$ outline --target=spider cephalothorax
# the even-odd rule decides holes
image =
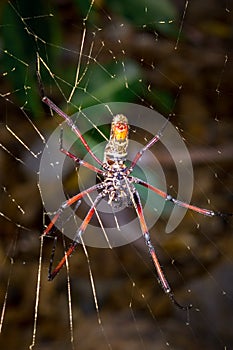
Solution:
[[[134,187],[132,186],[131,181],[128,181],[127,178],[129,173],[129,169],[127,168],[125,164],[122,160],[118,161],[109,161],[103,164],[103,168],[106,172],[103,183],[105,187],[103,191],[104,191],[109,198],[108,203],[113,205],[113,208],[121,208],[127,206],[132,206],[132,201],[131,196],[134,191]]]

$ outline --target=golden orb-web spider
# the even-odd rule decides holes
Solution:
[[[86,167],[99,174],[102,175],[103,181],[81,192],[67,200],[62,204],[43,233],[42,237],[47,236],[55,224],[62,212],[68,207],[82,199],[85,196],[95,190],[99,190],[99,193],[95,199],[77,232],[70,247],[66,252],[64,256],[52,271],[52,260],[49,267],[48,279],[53,280],[65,263],[67,258],[73,253],[78,244],[78,240],[82,235],[95,212],[95,209],[100,201],[104,198],[108,198],[108,203],[114,206],[120,206],[125,205],[134,207],[140,223],[142,233],[158,276],[158,279],[164,291],[176,306],[183,310],[188,310],[192,305],[183,306],[178,303],[175,298],[172,290],[163,272],[152,243],[146,222],[144,217],[143,210],[139,194],[134,185],[138,184],[154,192],[165,199],[166,201],[170,201],[176,205],[187,208],[204,215],[212,217],[230,215],[202,208],[182,202],[174,198],[170,195],[142,180],[131,175],[135,166],[146,150],[159,141],[162,135],[162,130],[151,139],[135,156],[129,167],[125,164],[127,153],[129,125],[126,116],[119,114],[113,117],[111,128],[110,136],[104,152],[104,160],[102,161],[94,154],[78,128],[74,123],[71,118],[58,107],[47,97],[43,97],[42,101],[65,120],[68,125],[81,141],[86,149],[92,157],[102,167],[100,169],[81,159],[63,148],[62,134],[60,140],[60,151],[72,159],[79,165]]]

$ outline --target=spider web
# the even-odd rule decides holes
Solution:
[[[190,212],[172,234],[166,234],[165,229],[171,207],[166,205],[158,222],[151,228],[150,233],[164,271],[178,300],[185,304],[193,303],[193,308],[188,314],[175,308],[159,286],[143,238],[128,245],[112,249],[100,249],[84,246],[76,252],[53,282],[46,281],[51,251],[54,242],[52,238],[38,239],[48,221],[42,206],[38,176],[41,156],[49,136],[62,120],[42,107],[36,72],[37,63],[45,92],[62,110],[71,115],[96,104],[106,104],[113,101],[139,104],[158,111],[173,123],[183,138],[190,152],[194,170],[194,188],[192,202],[199,206],[226,212],[233,212],[232,205],[232,63],[231,34],[232,12],[231,2],[169,1],[118,2],[113,0],[108,2],[100,1],[50,1],[33,4],[24,1],[7,2],[2,6],[1,91],[1,127],[0,131],[1,193],[0,211],[1,229],[1,302],[0,341],[2,348],[58,349],[113,349],[130,347],[134,349],[228,349],[232,348],[232,251],[232,220],[204,217]],[[172,159],[161,144],[156,143],[152,150],[165,172],[168,192],[175,196],[178,191],[178,180]],[[63,168],[63,181],[67,198],[77,193],[88,177],[82,177],[69,158]],[[108,129],[97,126],[100,116],[94,116],[90,121],[83,112],[78,123],[91,123],[93,129],[85,136],[93,149],[107,134]],[[130,136],[142,145],[153,136],[142,128],[132,127]],[[55,262],[61,258],[70,241],[58,234]],[[150,161],[146,158],[143,167],[151,172]],[[78,143],[74,150],[81,157],[83,151]],[[155,185],[160,186],[160,179],[155,176]],[[51,166],[56,169],[56,161],[52,159]],[[145,211],[146,218],[151,212]]]

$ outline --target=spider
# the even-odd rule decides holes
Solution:
[[[104,198],[108,200],[109,205],[113,205],[113,207],[120,207],[123,205],[134,207],[140,223],[142,234],[157,273],[158,280],[164,291],[175,305],[182,310],[186,310],[190,309],[192,305],[184,306],[177,302],[171,287],[163,272],[154,247],[151,241],[150,234],[145,220],[142,206],[139,194],[134,184],[138,184],[156,193],[156,194],[178,206],[193,210],[193,211],[209,217],[230,215],[202,208],[177,200],[170,195],[142,180],[131,175],[135,166],[144,153],[161,138],[163,129],[162,129],[136,154],[131,163],[130,166],[126,166],[129,126],[127,117],[122,114],[114,115],[111,125],[110,136],[104,152],[104,160],[102,161],[94,154],[78,128],[69,116],[65,113],[47,97],[45,96],[41,99],[48,107],[64,119],[68,125],[81,141],[84,146],[91,156],[101,167],[100,169],[85,161],[63,148],[62,133],[60,139],[60,151],[70,158],[76,163],[89,169],[101,175],[103,180],[91,187],[86,189],[63,202],[55,214],[53,218],[43,233],[42,237],[47,236],[51,231],[62,212],[73,204],[78,202],[86,195],[96,190],[99,192],[92,204],[82,223],[76,232],[76,234],[69,248],[63,257],[54,269],[52,269],[52,260],[49,269],[48,280],[53,280],[65,263],[67,258],[72,254],[79,244],[78,241],[82,236],[95,212],[95,209],[100,201]]]

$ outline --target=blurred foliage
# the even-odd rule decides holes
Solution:
[[[110,0],[106,2],[108,7],[112,11],[120,16],[120,17],[125,18],[131,22],[135,27],[139,27],[142,29],[160,30],[159,31],[164,34],[173,34],[174,28],[169,22],[177,18],[177,11],[171,1],[167,0],[154,0],[140,1],[128,0],[124,1]]]
[[[134,102],[135,100],[135,94],[140,92],[145,87],[144,84],[139,82],[140,75],[141,71],[139,65],[135,61],[129,60],[125,64],[125,68],[123,72],[121,63],[111,62],[105,65],[104,70],[97,65],[92,65],[92,66],[77,90],[74,96],[74,100],[83,107],[87,107],[94,104],[99,103],[102,101],[107,102],[113,101]],[[88,83],[88,94],[84,91]],[[126,80],[129,88],[126,88]]]
[[[143,1],[127,0],[123,1],[115,0],[107,0],[103,1],[94,1],[92,12],[89,18],[90,22],[94,21],[98,18],[97,11],[102,7],[106,8],[108,13],[113,13],[118,16],[121,20],[130,22],[134,26],[143,29],[148,28],[146,29],[157,30],[164,34],[174,35],[174,27],[172,27],[170,22],[175,20],[178,16],[177,10],[174,5],[170,0],[147,0]],[[91,0],[86,1],[74,0],[75,5],[85,18],[90,8]]]
[[[41,107],[40,96],[36,74],[36,53],[38,52],[45,62],[49,62],[49,66],[59,79],[59,84],[64,95],[67,97],[73,83],[76,68],[75,62],[64,69],[64,60],[62,63],[62,55],[65,48],[65,31],[63,18],[59,17],[59,8],[57,2],[46,2],[42,0],[34,2],[27,0],[20,0],[11,3],[5,2],[1,7],[1,32],[3,44],[1,63],[3,70],[8,76],[8,91],[13,91],[12,100],[24,107],[31,116],[35,118],[40,115]],[[106,62],[101,66],[90,60],[86,76],[76,91],[73,102],[83,108],[99,102],[118,101],[137,102],[137,95],[143,96],[146,87],[138,77],[142,77],[142,72],[136,57],[128,59],[126,55],[124,59],[125,67],[113,60]],[[83,27],[83,20],[87,17],[88,21],[87,25],[103,28],[103,17],[106,18],[106,13],[117,15],[120,20],[127,22],[137,30],[159,31],[163,34],[174,35],[174,25],[168,21],[177,19],[177,11],[169,0],[160,1],[150,0],[136,2],[131,0],[119,1],[114,0],[104,1],[96,1],[91,7],[91,1],[73,0],[73,7],[78,11],[75,15],[80,23],[76,23],[80,28],[80,34]],[[56,81],[43,71],[43,85],[51,87],[55,86]],[[167,96],[161,90],[160,97],[162,101],[166,100]],[[129,85],[129,89],[125,86],[126,80]],[[84,70],[85,66],[80,68]]]
[[[8,74],[9,81],[11,85],[10,90],[14,91],[18,102],[22,105],[28,104],[25,108],[29,109],[33,116],[36,116],[41,104],[38,92],[37,82],[35,74],[36,58],[36,52],[44,53],[49,56],[52,64],[57,60],[54,55],[55,51],[49,46],[44,44],[43,40],[47,42],[58,42],[60,37],[60,31],[58,21],[55,16],[51,18],[47,21],[48,16],[43,17],[42,13],[50,13],[48,6],[45,2],[41,1],[33,2],[29,0],[21,0],[16,3],[5,3],[1,10],[1,16],[3,47],[4,53],[1,58],[1,63],[5,72],[10,73],[13,69],[15,74]]]

